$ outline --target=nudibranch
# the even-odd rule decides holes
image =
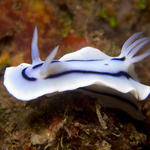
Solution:
[[[37,44],[38,38],[37,28],[35,28],[32,41],[31,48],[32,64],[23,63],[16,67],[7,67],[4,74],[4,85],[10,94],[14,96],[17,99],[25,101],[31,100],[39,97],[46,94],[51,94],[56,92],[60,92],[74,90],[78,89],[95,95],[110,96],[114,100],[110,100],[106,98],[100,98],[102,104],[106,102],[106,106],[120,108],[127,112],[136,118],[143,118],[143,116],[140,112],[138,107],[137,102],[141,100],[145,100],[149,95],[150,91],[150,86],[145,85],[139,82],[136,74],[134,70],[134,63],[138,62],[150,55],[150,49],[140,55],[136,55],[142,48],[150,42],[150,38],[146,37],[141,38],[141,32],[136,33],[127,40],[124,44],[122,48],[121,53],[118,57],[112,57],[107,55],[98,49],[90,47],[84,47],[79,50],[65,55],[58,60],[53,60],[58,50],[58,46],[52,51],[45,61],[42,61],[39,56],[38,48]]]

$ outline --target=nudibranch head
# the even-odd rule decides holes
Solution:
[[[149,96],[150,92],[150,86],[144,85],[138,82],[137,76],[134,70],[134,63],[138,62],[150,55],[150,50],[148,50],[142,54],[137,56],[137,54],[144,46],[150,42],[150,38],[140,38],[141,32],[135,34],[128,39],[125,43],[122,48],[121,54],[117,57],[112,57],[105,54],[99,50],[95,48],[89,47],[85,47],[75,52],[67,54],[62,57],[58,60],[53,60],[58,50],[58,46],[54,49],[44,62],[40,58],[38,48],[38,39],[37,28],[35,28],[33,35],[32,43],[31,48],[32,64],[23,63],[18,66],[14,67],[7,67],[4,74],[4,85],[11,95],[15,97],[20,100],[26,101],[34,99],[46,94],[48,94],[56,92],[60,92],[79,89],[85,91],[98,94],[105,94],[112,97],[117,96],[121,98],[121,103],[125,106],[125,105],[129,105],[135,109],[137,113],[137,100],[144,100]],[[132,111],[134,109],[129,109]],[[119,104],[120,102],[116,102]]]

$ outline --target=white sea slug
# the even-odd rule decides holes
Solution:
[[[142,60],[146,57],[150,55],[150,50],[147,51],[140,55],[135,56],[144,46],[150,42],[150,38],[140,38],[142,33],[136,33],[128,39],[125,43],[122,48],[121,53],[118,57],[111,57],[105,54],[98,49],[90,47],[85,47],[75,52],[67,54],[62,57],[57,61],[53,60],[57,52],[58,48],[57,46],[46,59],[45,61],[42,61],[39,56],[37,41],[38,41],[37,28],[35,28],[32,41],[31,52],[32,60],[32,64],[23,63],[16,67],[7,67],[4,74],[4,85],[10,94],[16,98],[20,100],[27,101],[34,99],[46,94],[50,94],[56,92],[60,92],[79,89],[80,90],[100,96],[100,103],[106,106],[111,107],[120,108],[125,111],[131,115],[135,118],[139,119],[143,119],[143,116],[139,109],[137,104],[138,100],[145,100],[149,96],[150,90],[150,86],[145,85],[140,83],[138,80],[134,70],[134,63],[138,62]],[[106,96],[112,97],[111,99],[107,98],[102,98]]]

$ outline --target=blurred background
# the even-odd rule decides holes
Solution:
[[[23,0],[1,0],[0,3],[0,48],[0,65],[4,65],[8,64],[15,65],[19,64],[25,61],[30,63],[30,49],[32,34],[35,26],[37,26],[39,31],[39,46],[42,58],[44,59],[56,45],[60,45],[60,56],[67,52],[77,50],[82,47],[89,45],[96,47],[104,51],[110,55],[116,55],[120,53],[120,49],[125,40],[134,33],[140,31],[144,32],[149,35],[149,30],[150,21],[149,17],[150,9],[150,1],[142,0],[107,0],[107,2],[104,0],[60,0],[29,0],[31,1]]]
[[[18,101],[7,93],[3,86],[3,75],[5,67],[18,65],[23,62],[31,63],[30,48],[33,31],[35,26],[37,26],[39,35],[38,45],[40,50],[40,55],[43,60],[47,57],[53,48],[58,45],[60,46],[57,58],[59,58],[66,53],[78,50],[85,46],[90,46],[98,48],[107,54],[112,56],[116,56],[120,54],[121,47],[126,40],[133,34],[137,32],[143,32],[145,36],[150,36],[150,0],[65,0],[0,0],[0,79],[1,83],[0,88],[0,150],[36,150],[61,149],[68,150],[79,149],[106,150],[113,149],[117,150],[140,149],[150,149],[149,144],[149,132],[146,126],[149,126],[149,123],[139,124],[147,129],[145,133],[144,129],[137,129],[134,123],[125,123],[119,120],[115,120],[114,114],[113,114],[106,110],[102,111],[105,117],[105,112],[109,116],[110,126],[110,130],[105,132],[105,136],[100,133],[101,127],[99,131],[97,121],[91,119],[90,121],[85,119],[92,112],[92,117],[95,116],[94,105],[82,99],[88,100],[88,97],[77,97],[73,98],[76,102],[72,104],[75,108],[70,108],[67,110],[69,118],[71,118],[71,122],[68,121],[64,131],[60,131],[59,128],[65,124],[67,119],[58,112],[54,115],[54,111],[50,112],[50,108],[45,108],[44,104],[41,104],[41,98],[31,105],[27,103]],[[150,67],[149,58],[148,58],[135,66],[139,77],[142,83],[150,85]],[[150,107],[149,100],[141,106],[146,116],[150,119]],[[88,110],[82,117],[76,117],[83,108]],[[70,138],[67,142],[62,139],[66,136],[70,136]],[[59,125],[58,129],[51,135],[51,129],[55,129]],[[44,103],[48,104],[48,99],[44,98]],[[64,105],[64,110],[62,109],[63,114],[67,111]],[[112,135],[111,131],[115,131],[116,136]],[[74,126],[76,121],[79,126]],[[117,122],[120,126],[116,126],[115,122]],[[93,130],[91,130],[91,123],[93,126]],[[86,138],[90,135],[92,139]],[[83,101],[80,107],[81,98]],[[59,135],[62,138],[55,138]],[[37,131],[42,131],[37,135]],[[41,107],[36,106],[40,103]],[[75,139],[76,143],[71,139]],[[65,98],[70,100],[70,97]],[[40,137],[42,142],[39,142]],[[120,142],[124,147],[119,144]],[[87,106],[81,106],[86,104]]]

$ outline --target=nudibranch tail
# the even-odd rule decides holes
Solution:
[[[33,63],[34,65],[40,63],[41,61],[39,54],[38,45],[38,32],[37,27],[35,27],[32,40],[31,49],[32,65]]]

